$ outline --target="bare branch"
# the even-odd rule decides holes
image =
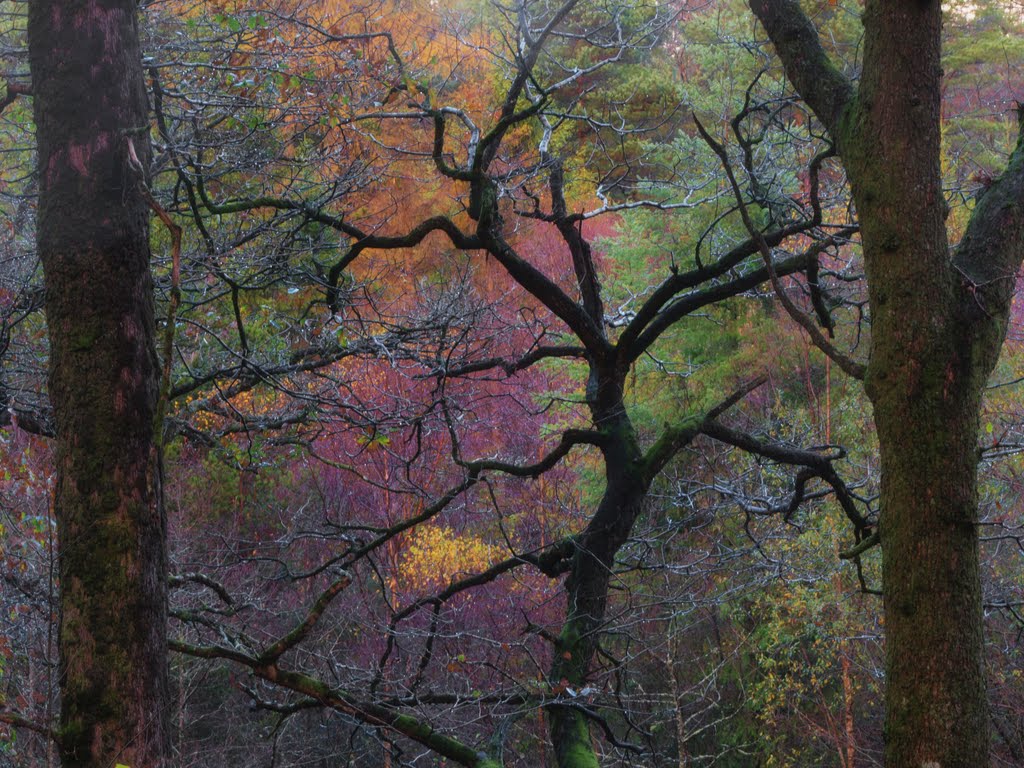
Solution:
[[[777,296],[789,315],[808,333],[813,343],[834,361],[846,373],[857,380],[863,380],[866,373],[866,367],[839,351],[821,332],[814,322],[796,307],[782,289],[770,249],[762,234],[754,225],[750,217],[744,198],[734,174],[725,148],[708,133],[695,114],[694,119],[700,134],[720,159],[734,192],[743,221],[749,233],[757,242],[774,290]]]

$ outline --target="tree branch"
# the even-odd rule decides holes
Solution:
[[[60,742],[58,734],[54,729],[25,717],[19,713],[4,709],[0,709],[0,722],[14,727],[32,731],[38,733],[51,740],[60,747]]]
[[[347,692],[333,688],[305,674],[284,669],[235,650],[216,646],[196,646],[171,639],[169,645],[172,651],[198,658],[230,660],[248,668],[259,678],[308,697],[327,707],[343,713],[369,725],[387,727],[430,749],[439,755],[469,768],[501,768],[498,764],[485,753],[438,731],[426,722],[375,702],[359,700]]]
[[[667,425],[659,438],[644,456],[642,463],[645,483],[649,484],[661,471],[671,458],[703,431],[706,425],[713,422],[720,415],[737,403],[744,397],[767,381],[766,377],[760,376],[743,384],[721,402],[702,416],[691,416],[674,425]]]
[[[0,112],[2,112],[16,100],[18,96],[32,96],[32,90],[30,85],[24,84],[13,83],[7,82],[6,89],[4,97],[0,101]]]
[[[843,113],[855,96],[853,85],[832,63],[822,46],[816,29],[802,9],[798,0],[748,0],[751,9],[761,22],[773,43],[786,71],[787,77],[801,97],[805,100],[835,140],[840,138],[839,124]]]
[[[459,463],[472,473],[477,474],[484,471],[497,471],[515,477],[527,477],[535,479],[553,467],[566,456],[573,447],[583,444],[595,445],[599,446],[605,442],[605,436],[600,432],[592,430],[570,429],[564,433],[559,443],[555,448],[539,461],[529,465],[521,465],[489,459],[477,460]]]
[[[954,253],[953,265],[961,275],[964,290],[961,301],[968,317],[972,316],[982,321],[992,320],[990,332],[1004,336],[1015,286],[1017,272],[1024,258],[1024,105],[1017,105],[1020,128],[1017,144],[1002,175],[984,192],[972,214],[964,237]],[[987,345],[993,350],[988,368],[994,363],[1001,344]]]
[[[505,358],[489,358],[446,369],[440,372],[449,377],[457,377],[479,372],[501,369],[507,376],[511,376],[518,372],[526,369],[539,361],[555,358],[584,358],[585,350],[578,346],[540,346],[532,350],[518,360],[510,361]]]
[[[814,322],[796,307],[782,289],[769,248],[763,236],[753,223],[734,173],[725,148],[708,133],[695,114],[694,119],[699,132],[705,141],[720,159],[737,201],[743,222],[751,236],[757,242],[769,276],[771,284],[779,300],[791,318],[807,332],[813,343],[837,364],[846,373],[857,380],[863,380],[866,373],[866,366],[853,360],[838,350],[821,332]]]
[[[351,576],[347,573],[342,573],[327,589],[323,591],[308,612],[304,620],[285,635],[264,650],[259,657],[259,663],[264,664],[273,664],[285,653],[305,638],[318,621],[335,597],[351,583]]]
[[[726,427],[716,420],[708,419],[700,430],[709,437],[751,453],[785,464],[807,467],[833,488],[844,512],[858,533],[868,530],[871,524],[857,509],[852,496],[832,465],[833,461],[845,455],[841,450],[837,455],[829,455],[778,444],[765,442],[751,435]]]

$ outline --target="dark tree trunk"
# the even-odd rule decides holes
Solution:
[[[57,517],[60,579],[61,753],[63,766],[158,768],[167,755],[166,592],[165,525],[161,500],[161,462],[154,435],[158,380],[147,205],[138,188],[140,177],[128,161],[130,142],[144,168],[149,160],[148,120],[134,0],[33,0],[29,7],[29,43],[39,161],[40,193],[37,242],[45,273],[47,318],[51,345],[50,388],[57,429]]]
[[[578,691],[586,685],[605,620],[610,584],[617,554],[625,544],[643,507],[649,485],[644,476],[643,460],[631,424],[620,402],[615,418],[601,424],[609,442],[603,449],[606,471],[606,488],[595,514],[579,539],[566,585],[567,603],[566,619],[559,637],[550,677],[553,690],[571,698],[565,686]],[[549,709],[550,734],[559,768],[597,768],[598,762],[591,740],[589,720],[583,712],[571,706],[554,706]]]
[[[977,481],[979,412],[982,393],[1003,341],[1016,270],[1024,253],[1024,151],[1019,143],[1006,173],[974,213],[966,237],[951,260],[945,224],[947,210],[941,187],[941,10],[938,0],[867,0],[864,16],[865,35],[863,77],[856,91],[827,60],[811,24],[794,0],[750,0],[775,44],[790,80],[830,131],[849,174],[860,221],[872,319],[872,346],[865,384],[872,403],[880,447],[882,478],[880,534],[882,544],[886,650],[885,764],[889,768],[982,768],[988,764],[988,732],[977,526]]]

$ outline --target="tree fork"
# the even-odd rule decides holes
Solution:
[[[892,768],[982,768],[989,764],[989,724],[985,681],[978,535],[977,440],[982,392],[1003,342],[1016,272],[1024,255],[1024,147],[1019,141],[1005,172],[974,210],[965,236],[950,261],[945,221],[947,210],[941,187],[941,10],[938,0],[868,0],[864,14],[865,37],[863,74],[857,91],[828,60],[813,26],[795,0],[749,0],[785,65],[788,78],[832,135],[849,176],[860,220],[872,318],[872,348],[864,384],[873,405],[882,461],[880,538],[883,554],[883,587],[887,634],[885,763]]]

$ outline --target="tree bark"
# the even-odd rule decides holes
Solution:
[[[159,448],[154,438],[159,376],[156,351],[147,205],[138,188],[141,177],[129,162],[130,142],[143,168],[149,161],[148,119],[134,0],[34,0],[29,7],[28,32],[39,162],[40,192],[37,243],[45,274],[46,310],[50,341],[50,392],[57,430],[55,515],[57,519],[60,585],[60,745],[62,766],[158,768],[168,753],[166,643],[166,553]]]
[[[643,473],[643,457],[636,440],[632,425],[620,403],[613,418],[598,422],[609,439],[604,451],[606,474],[606,488],[596,512],[578,540],[569,577],[566,582],[567,614],[556,648],[550,678],[551,685],[562,697],[571,698],[566,686],[578,691],[586,685],[605,620],[610,583],[617,553],[624,546],[643,507],[649,484]],[[568,705],[553,705],[548,708],[551,739],[559,768],[597,768],[599,762],[591,741],[589,719],[579,709]]]
[[[1015,273],[1024,252],[1024,212],[1022,202],[1024,151],[1019,143],[1004,176],[989,190],[994,197],[975,208],[968,233],[951,261],[945,223],[947,209],[941,186],[941,10],[938,0],[867,0],[864,16],[865,37],[862,81],[856,91],[828,61],[812,25],[794,0],[749,0],[781,57],[790,81],[829,130],[847,169],[860,222],[872,320],[871,355],[864,384],[872,403],[881,452],[881,533],[886,641],[885,765],[891,768],[981,768],[989,762],[977,524],[978,429],[981,395],[1004,339]]]

